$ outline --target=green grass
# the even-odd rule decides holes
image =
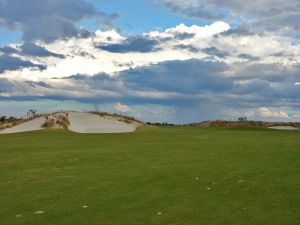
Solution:
[[[143,129],[139,132],[126,134],[78,134],[65,131],[45,131],[8,135],[0,135],[0,225],[6,225],[135,225],[257,225],[300,225],[300,131],[281,131],[262,129],[227,129],[175,128]],[[44,214],[35,214],[36,211],[44,211]],[[89,208],[82,208],[85,204]]]

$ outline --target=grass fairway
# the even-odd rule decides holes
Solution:
[[[162,128],[125,134],[79,134],[63,131],[45,131],[8,135],[0,135],[0,225],[7,225],[155,225],[277,225],[300,225],[300,131],[281,131],[261,129],[214,129],[192,128]]]

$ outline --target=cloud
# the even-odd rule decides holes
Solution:
[[[130,37],[126,39],[123,43],[117,44],[109,44],[101,46],[101,45],[95,46],[98,48],[107,51],[115,53],[137,52],[150,52],[158,50],[157,46],[159,41],[155,40],[140,36],[142,37]]]
[[[92,5],[86,1],[82,0],[55,0],[57,1],[47,0],[42,1],[36,0],[29,0],[25,1],[21,0],[10,0],[8,1],[4,0],[0,2],[0,25],[12,29],[16,29],[23,32],[23,40],[28,41],[42,40],[46,42],[50,42],[57,39],[73,37],[73,36],[86,37],[90,33],[86,30],[78,28],[75,23],[83,19],[92,17],[100,19],[100,20],[104,26],[109,27],[112,20],[119,16],[115,14],[109,15],[103,12],[99,11]]]
[[[259,57],[256,57],[248,54],[242,53],[238,55],[238,57],[249,60],[256,61],[254,60],[259,60]]]
[[[165,0],[165,5],[172,11],[183,15],[187,15],[193,18],[197,18],[209,20],[211,21],[216,20],[223,19],[224,17],[225,16],[219,13],[215,13],[211,11],[206,9],[203,5],[199,5],[197,1],[193,0],[188,1],[182,0],[174,0],[176,1],[169,0]]]
[[[161,0],[165,5],[169,9],[173,12],[179,14],[193,18],[209,21],[219,20],[232,21],[246,21],[256,27],[271,30],[281,31],[287,33],[299,33],[299,27],[298,22],[300,18],[300,1],[288,0],[283,1],[279,0],[266,0],[256,1],[252,4],[243,1],[229,0],[225,1],[215,0]]]
[[[37,82],[31,81],[25,81],[25,83],[32,87],[38,87],[49,88],[53,88],[51,85],[45,82],[41,81]]]
[[[18,50],[12,47],[6,46],[4,47],[2,47],[0,48],[0,52],[7,54],[18,53]]]
[[[164,32],[153,31],[146,34],[153,38],[173,38],[181,40],[192,38],[202,38],[212,36],[229,30],[230,28],[229,24],[226,23],[222,21],[216,21],[209,25],[201,26],[194,25],[190,26],[186,26],[185,24],[180,24],[175,27],[166,29]]]
[[[289,116],[286,112],[280,111],[275,111],[270,109],[266,107],[261,107],[253,111],[246,113],[247,116],[256,116],[254,115],[264,118],[276,118],[283,119],[289,118]]]
[[[229,55],[229,53],[222,51],[221,51],[218,49],[214,47],[210,47],[202,49],[202,53],[203,52],[209,55],[216,56],[220,58],[223,58]]]
[[[40,70],[42,70],[46,69],[46,66],[38,64],[33,63],[30,61],[23,60],[19,58],[11,56],[4,54],[5,55],[0,55],[0,74],[5,71],[8,70],[18,70],[24,68],[36,68]]]
[[[45,48],[30,42],[23,43],[20,47],[21,52],[19,53],[22,55],[32,56],[43,57],[47,57],[51,56],[53,57],[64,58],[65,56],[61,54],[54,53],[49,51]]]
[[[107,102],[114,101],[135,104],[152,104],[183,105],[190,106],[196,103],[213,101],[225,106],[238,107],[256,107],[262,105],[275,105],[284,102],[288,105],[296,101],[300,98],[298,89],[290,79],[282,80],[272,80],[268,81],[268,77],[256,77],[256,71],[248,71],[248,77],[239,76],[239,68],[228,64],[216,61],[215,62],[192,59],[193,60],[178,60],[163,62],[152,65],[139,67],[119,72],[117,76],[111,76],[104,73],[92,76],[80,74],[61,79],[50,80],[50,85],[55,88],[54,92],[42,94],[46,97],[55,94],[67,99],[74,98],[92,102]],[[251,62],[239,63],[239,67],[247,67]],[[292,75],[285,74],[286,78]],[[229,78],[227,74],[233,74]],[[263,70],[265,65],[261,65]],[[75,94],[76,90],[81,90]]]
[[[49,51],[44,47],[41,46],[34,43],[28,42],[26,42],[21,45],[16,45],[15,47],[7,46],[0,48],[0,52],[4,53],[8,55],[13,55],[11,54],[22,56],[44,57],[52,57],[65,58],[65,56],[61,54],[54,53]]]
[[[254,32],[252,28],[247,24],[242,24],[238,25],[238,27],[228,30],[227,31],[222,33],[221,35],[226,36],[252,36],[256,34],[256,32]]]
[[[13,88],[13,84],[10,82],[9,81],[9,80],[4,78],[0,78],[0,93],[8,93],[12,92]]]
[[[273,119],[295,119],[285,110],[300,107],[300,97],[298,88],[288,80],[280,82],[267,80],[263,77],[253,79],[248,77],[244,78],[240,76],[227,77],[228,72],[234,72],[235,68],[228,64],[216,61],[215,62],[192,59],[183,61],[178,60],[163,62],[157,64],[139,67],[119,72],[117,76],[113,76],[103,73],[92,76],[81,74],[62,79],[50,79],[38,82],[32,81],[17,81],[11,82],[3,81],[6,88],[2,90],[2,100],[14,100],[25,101],[36,99],[42,99],[59,101],[74,100],[86,104],[98,105],[116,103],[112,104],[112,109],[122,112],[138,113],[138,108],[143,107],[151,111],[147,113],[143,111],[148,118],[166,119],[164,112],[173,112],[169,121],[183,121],[188,122],[207,119],[226,118],[232,119],[232,114],[228,114],[231,108],[238,112],[234,115],[246,115],[252,118]],[[279,105],[284,106],[284,110],[272,110]],[[157,110],[163,106],[164,110]],[[250,64],[249,61],[242,64]],[[189,120],[185,117],[189,115]],[[156,107],[151,109],[152,105]]]
[[[123,112],[124,113],[132,111],[131,110],[127,105],[119,103],[117,103],[113,105],[113,107],[116,111]]]
[[[229,88],[233,85],[231,82],[221,76],[228,68],[226,64],[217,62],[208,62],[197,60],[190,60],[182,61],[177,60],[173,61],[161,62],[160,64],[137,68],[134,70],[125,71],[120,73],[119,76],[127,87],[134,90],[158,91],[171,92],[188,93],[190,94],[199,92],[205,90],[216,89],[220,92]]]
[[[201,50],[197,48],[190,45],[178,44],[180,45],[175,45],[174,48],[177,49],[183,50],[187,50],[191,52],[196,53],[200,51]]]

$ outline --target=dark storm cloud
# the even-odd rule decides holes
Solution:
[[[223,20],[230,22],[239,20],[244,21],[248,21],[254,28],[276,31],[288,32],[297,34],[300,30],[299,22],[300,18],[300,2],[293,0],[265,0],[257,1],[251,5],[249,2],[232,0],[222,1],[224,0],[184,0],[186,1],[178,0],[162,0],[165,4],[165,6],[173,12],[179,14],[190,17],[208,21]]]
[[[194,53],[201,51],[199,49],[194,47],[190,45],[189,45],[179,44],[181,45],[177,45],[176,44],[175,49],[187,50]]]
[[[251,61],[241,62],[231,65],[216,61],[206,61],[193,59],[181,61],[180,60],[168,61],[156,64],[134,68],[120,72],[117,76],[112,77],[104,73],[99,74],[92,76],[81,74],[74,75],[63,79],[68,80],[68,85],[62,85],[56,86],[57,82],[53,83],[27,81],[14,87],[6,80],[2,80],[2,91],[12,95],[10,98],[15,100],[21,97],[30,99],[36,96],[40,99],[63,100],[75,100],[86,103],[99,103],[122,102],[126,104],[156,104],[175,107],[175,108],[182,107],[189,108],[196,104],[215,104],[223,107],[242,108],[246,108],[266,106],[275,107],[278,105],[283,105],[289,107],[300,107],[300,91],[298,86],[294,85],[300,78],[300,65],[292,67],[284,66],[280,64],[255,64]],[[26,92],[21,91],[14,98],[12,88],[15,90],[26,90]],[[230,76],[226,76],[229,72]]]
[[[65,78],[74,83],[76,89],[80,89],[83,93],[88,90],[92,93],[99,91],[103,91],[116,94],[108,97],[101,94],[96,97],[90,97],[84,101],[99,102],[121,101],[125,103],[136,104],[159,104],[172,105],[193,104],[201,99],[205,100],[206,96],[196,96],[198,94],[217,91],[223,93],[235,87],[232,80],[222,77],[222,73],[230,68],[226,64],[217,62],[206,62],[199,60],[191,60],[181,61],[169,61],[153,65],[140,67],[123,71],[117,76],[112,77],[103,73],[97,75],[91,76],[80,74]],[[157,95],[153,93],[163,93],[163,96]],[[175,96],[169,96],[168,93],[173,93]],[[81,101],[85,98],[80,97]],[[153,95],[146,93],[152,93]]]
[[[14,48],[7,46],[1,48],[0,46],[0,52],[7,54],[19,53],[18,52],[18,50]]]
[[[232,83],[220,75],[229,68],[226,64],[219,62],[206,62],[198,60],[192,60],[180,61],[175,61],[169,61],[147,67],[143,67],[132,70],[128,70],[124,72],[120,73],[119,77],[128,88],[136,90],[146,90],[150,91],[152,90],[185,93],[197,93],[198,91],[209,90],[217,90],[220,92],[232,87]]]
[[[40,87],[47,88],[51,88],[53,87],[49,84],[45,82],[41,81],[37,82],[31,81],[25,81],[25,83],[32,87]]]
[[[216,35],[217,36],[228,36],[232,35],[241,36],[251,36],[255,35],[255,33],[251,27],[249,25],[245,24],[242,24],[238,26],[238,27],[230,29],[226,31]]]
[[[225,57],[230,55],[229,53],[222,51],[221,51],[218,49],[214,47],[210,47],[202,49],[202,53],[203,52],[209,55],[216,56],[220,58],[225,58]]]
[[[167,7],[168,8],[172,11],[179,14],[186,15],[187,15],[192,18],[196,18],[205,19],[210,21],[219,20],[223,18],[223,16],[222,14],[218,14],[211,12],[203,7],[185,7],[179,2],[167,0],[165,3]]]
[[[54,53],[49,51],[45,48],[34,43],[29,42],[25,42],[24,44],[17,46],[17,48],[15,48],[7,46],[0,48],[0,52],[2,52],[8,55],[12,54],[16,54],[21,56],[25,56],[44,57],[48,57],[53,56],[51,57],[65,58],[65,56],[61,54]]]
[[[57,54],[49,51],[43,47],[40,46],[33,43],[27,42],[20,46],[21,51],[20,54],[23,55],[31,56],[42,57],[47,57],[51,56],[53,57],[64,58],[65,56],[61,54]]]
[[[75,23],[81,19],[94,17],[99,19],[107,26],[117,16],[116,14],[110,15],[99,11],[91,4],[83,0],[37,0],[0,0],[0,26],[4,26],[13,29],[17,29],[23,31],[23,40],[27,41],[42,40],[48,42],[62,38],[66,38],[74,36],[84,37],[90,34],[87,30],[77,28]]]
[[[234,71],[236,79],[241,79],[241,80],[245,79],[249,80],[254,79],[260,79],[266,81],[270,83],[283,83],[285,82],[293,84],[297,82],[297,80],[300,80],[300,68],[299,64],[293,65],[294,66],[275,63],[266,64],[253,62],[250,61],[249,63],[245,62],[241,63],[235,63],[232,65],[236,68],[238,68]]]
[[[253,56],[248,54],[242,53],[243,54],[239,54],[238,57],[249,60],[254,61],[261,59],[258,57]]]
[[[92,93],[100,90],[117,94],[117,96],[113,96],[108,97],[102,96],[85,98],[85,101],[98,102],[120,101],[130,104],[154,104],[171,105],[175,107],[186,106],[186,107],[203,102],[214,102],[223,106],[230,107],[248,107],[275,106],[284,102],[289,106],[290,103],[294,103],[300,100],[300,89],[293,84],[298,80],[300,72],[300,68],[298,67],[288,69],[278,64],[269,65],[265,64],[252,64],[252,62],[244,62],[238,63],[233,66],[219,62],[209,62],[198,60],[189,60],[181,61],[177,60],[175,61],[169,61],[153,65],[140,67],[120,72],[118,76],[112,77],[102,73],[94,76],[76,75],[68,78],[76,87],[84,92]],[[234,76],[228,77],[224,74],[229,72]],[[161,93],[162,95],[152,95],[148,93]],[[281,77],[284,72],[284,78]]]
[[[0,93],[7,93],[12,92],[14,86],[13,85],[13,84],[6,79],[4,78],[0,78]]]
[[[32,67],[33,68],[37,68],[41,70],[46,69],[46,66],[38,64],[35,64],[30,61],[26,61],[16,57],[11,56],[4,54],[5,55],[0,55],[0,73],[2,73],[6,70],[16,70],[24,68],[28,68]]]
[[[174,38],[179,40],[183,40],[188,39],[195,37],[196,34],[186,33],[175,33]]]
[[[107,51],[115,53],[138,52],[142,52],[142,53],[155,51],[159,49],[157,46],[159,44],[159,40],[151,39],[147,37],[139,36],[141,37],[130,37],[128,38],[123,42],[119,44],[100,45],[96,46],[98,48]]]

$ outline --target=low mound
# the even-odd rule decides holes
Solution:
[[[40,130],[45,129],[66,129],[74,132],[81,133],[119,133],[132,132],[136,130],[136,128],[143,124],[137,120],[133,118],[119,115],[115,114],[103,113],[92,113],[70,112],[60,112],[58,113],[49,114],[45,115],[41,115],[37,118],[30,120],[9,128],[3,129],[0,133],[5,134]]]
[[[231,121],[217,120],[215,121],[205,121],[197,123],[188,124],[188,126],[208,127],[222,127],[226,128],[245,127],[264,128],[286,127],[292,127],[296,129],[299,129],[300,127],[300,122],[274,122],[254,121]]]

